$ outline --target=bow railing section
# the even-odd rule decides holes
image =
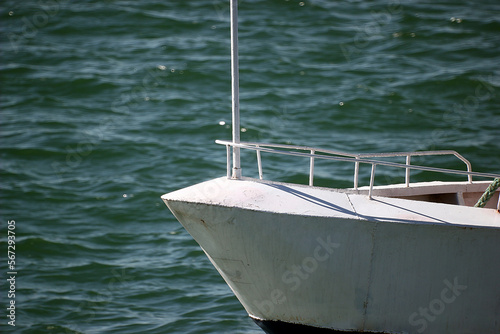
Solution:
[[[263,179],[262,161],[261,152],[285,155],[297,156],[309,158],[309,185],[314,186],[314,164],[316,159],[350,162],[354,163],[354,183],[353,188],[358,190],[359,168],[361,163],[371,165],[371,170],[369,190],[369,197],[371,198],[374,184],[376,167],[379,165],[405,169],[405,183],[408,188],[410,185],[410,170],[418,170],[459,175],[466,175],[470,184],[473,176],[492,178],[500,177],[500,175],[487,173],[472,172],[471,163],[461,155],[455,151],[450,150],[430,151],[404,152],[380,153],[352,153],[301,146],[278,144],[271,144],[247,142],[234,143],[230,141],[216,140],[217,144],[225,145],[227,152],[227,176],[231,179],[231,148],[236,148],[247,149],[256,151],[259,178]],[[458,170],[416,165],[411,165],[411,158],[417,156],[437,156],[439,155],[453,155],[465,164],[467,170]],[[406,157],[406,164],[373,159],[376,158],[391,158],[394,157]]]

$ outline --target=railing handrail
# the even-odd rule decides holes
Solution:
[[[358,185],[358,179],[359,163],[372,164],[372,170],[370,180],[370,187],[369,196],[371,197],[375,174],[376,165],[380,165],[406,169],[406,186],[409,186],[410,182],[409,171],[413,169],[418,170],[460,175],[467,175],[469,183],[472,183],[472,176],[491,178],[500,177],[500,174],[472,172],[470,162],[457,152],[452,150],[430,151],[402,152],[380,153],[349,153],[338,151],[321,149],[312,147],[280,144],[274,144],[247,142],[235,143],[230,141],[216,140],[216,144],[226,145],[228,156],[230,153],[230,146],[234,147],[255,150],[257,154],[259,172],[259,176],[262,180],[262,169],[260,152],[264,152],[287,155],[306,157],[310,157],[310,166],[309,185],[313,186],[314,162],[315,158],[355,163],[354,188],[357,189]],[[410,158],[414,156],[429,156],[431,155],[453,155],[465,163],[467,167],[467,171],[416,165],[410,165]],[[387,157],[403,157],[404,155],[407,159],[405,164],[379,160],[370,159],[368,158]],[[280,150],[278,149],[288,149],[305,151],[309,151],[310,153],[297,152]],[[229,177],[231,168],[230,163],[230,159],[227,160],[228,175]],[[318,154],[318,152],[324,153],[333,155]]]

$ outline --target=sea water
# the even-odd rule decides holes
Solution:
[[[0,75],[1,229],[1,332],[9,333],[261,333],[198,246],[159,199],[162,194],[225,174],[225,148],[214,143],[215,139],[231,139],[231,110],[229,1],[215,0],[130,1],[126,0],[86,1],[55,0],[19,1],[6,0],[1,3]],[[418,1],[240,0],[241,140],[312,146],[351,152],[379,152],[454,149],[471,161],[474,171],[500,172],[500,5],[493,1]],[[307,183],[308,159],[275,157],[263,154],[264,178]],[[337,187],[352,186],[353,165],[317,162],[316,183]],[[414,159],[414,163],[463,169],[464,165],[452,157]],[[379,168],[376,183],[401,182],[405,172]],[[243,153],[243,176],[257,176],[254,153]],[[433,179],[436,174],[412,172],[412,181]],[[360,185],[368,182],[369,170],[361,169]]]

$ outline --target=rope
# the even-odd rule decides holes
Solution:
[[[495,178],[493,182],[490,184],[481,197],[478,201],[474,206],[475,207],[484,207],[494,194],[496,190],[500,187],[500,178]]]

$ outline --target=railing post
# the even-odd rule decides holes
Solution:
[[[231,177],[231,149],[230,145],[226,145],[227,163],[227,178],[230,179]]]
[[[354,178],[354,189],[358,189],[358,183],[359,171],[359,167],[360,163],[358,162],[355,163]],[[359,157],[356,157],[357,160],[359,160]]]
[[[409,187],[410,181],[410,169],[408,166],[406,169],[405,179],[406,187]],[[411,156],[409,155],[407,155],[406,158],[406,165],[410,165],[411,160]]]
[[[258,167],[259,179],[263,180],[261,179],[263,179],[262,165],[261,160],[261,153],[259,149],[256,150],[257,158]],[[259,145],[256,145],[256,148],[259,148]]]
[[[470,172],[472,171],[472,168],[470,162],[467,164],[466,162],[467,167],[467,171]],[[473,183],[472,176],[473,175],[468,175],[468,181],[471,185]]]
[[[312,156],[310,158],[310,169],[309,182],[309,186],[313,186],[314,172],[314,156]],[[310,151],[311,155],[313,155],[315,154],[315,150],[312,150]]]
[[[373,162],[372,167],[370,181],[369,195],[369,199],[372,199],[372,192],[374,184],[374,180],[376,167],[376,163],[375,165]]]

